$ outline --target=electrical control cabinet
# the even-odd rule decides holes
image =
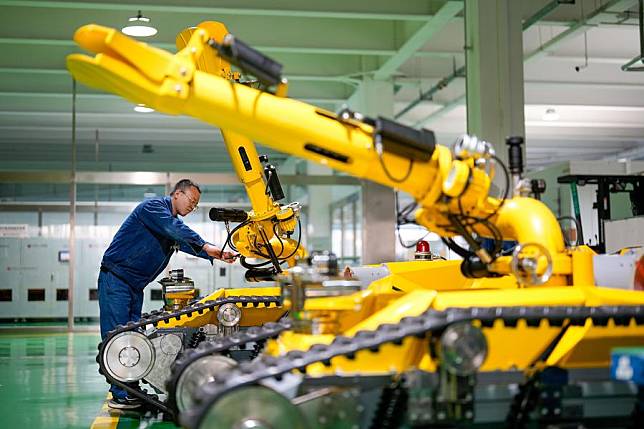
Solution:
[[[27,320],[62,319],[67,317],[69,263],[64,256],[68,251],[68,240],[63,238],[32,237],[28,238],[0,238],[0,321],[10,322]],[[76,277],[74,297],[74,317],[81,319],[97,319],[99,314],[97,282],[101,259],[112,238],[92,238],[84,237],[77,240],[76,249]],[[245,282],[244,269],[236,263],[231,265],[215,260],[212,266],[208,261],[180,252],[173,256],[167,268],[156,280],[166,276],[169,269],[183,268],[187,276],[193,279],[201,297],[207,295],[219,288],[265,286],[265,284]],[[155,281],[145,288],[143,312],[160,308],[163,304],[160,292],[161,286]]]

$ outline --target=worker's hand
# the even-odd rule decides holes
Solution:
[[[236,257],[238,256],[231,252],[225,252],[221,253],[220,251],[220,257],[219,259],[225,262],[229,263],[233,263],[235,261]]]
[[[213,245],[206,243],[203,247],[203,249],[207,254],[213,258],[224,261],[224,262],[231,263],[235,261],[236,255],[231,252],[223,252],[217,247]]]

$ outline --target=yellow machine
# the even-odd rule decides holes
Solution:
[[[528,377],[518,391],[506,392],[507,423],[521,428],[536,409],[542,422],[588,417],[593,411],[565,408],[569,374],[608,368],[612,348],[644,345],[644,292],[603,288],[593,282],[593,252],[585,246],[567,247],[555,215],[541,202],[527,197],[491,198],[488,193],[497,160],[491,144],[465,135],[451,149],[435,143],[432,131],[413,129],[384,118],[371,119],[347,110],[337,114],[285,97],[286,82],[281,75],[281,67],[229,34],[213,31],[212,24],[199,25],[184,48],[174,55],[128,38],[116,30],[94,25],[80,27],[74,40],[97,56],[69,55],[67,65],[75,79],[169,114],[187,114],[225,130],[225,134],[256,140],[270,147],[410,193],[419,204],[415,222],[444,237],[447,244],[463,256],[463,262],[445,261],[386,264],[390,273],[364,288],[338,276],[331,255],[320,254],[278,276],[283,297],[291,312],[290,320],[268,325],[199,348],[175,364],[170,391],[176,391],[180,373],[193,372],[182,382],[193,386],[179,407],[181,423],[188,428],[279,427],[423,427],[437,424],[478,423],[475,399],[491,393],[478,391],[477,376],[523,373]],[[239,84],[197,65],[205,55],[215,55],[258,77],[260,88]],[[263,357],[234,368],[221,363],[221,355],[237,344],[271,339]],[[212,373],[212,368],[222,369],[211,383],[198,383],[199,376]],[[502,241],[517,242],[512,253],[502,252]],[[460,235],[469,243],[466,250],[451,239]],[[480,244],[483,236],[494,243],[490,249]],[[241,164],[231,151],[238,175]],[[631,391],[619,397],[634,399]]]

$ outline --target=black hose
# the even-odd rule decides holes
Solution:
[[[575,225],[577,233],[577,238],[576,242],[578,246],[583,245],[582,238],[580,234],[578,233],[581,231],[581,227],[578,220],[575,217],[571,216],[562,216],[557,218],[557,220],[560,224],[560,228],[561,226],[561,221],[564,220],[568,220],[572,221]],[[563,234],[563,228],[561,228]]]
[[[458,254],[460,256],[465,259],[468,258],[475,256],[475,254],[469,250],[465,249],[454,242],[452,238],[449,238],[441,237],[441,239],[446,246],[451,250]]]

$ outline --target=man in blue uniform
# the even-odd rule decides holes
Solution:
[[[201,192],[199,186],[186,178],[178,182],[169,196],[148,199],[138,205],[123,223],[103,256],[98,282],[101,336],[104,341],[109,332],[117,326],[140,319],[142,308],[144,288],[158,276],[166,267],[173,253],[178,250],[209,260],[217,259],[230,263],[234,261],[234,255],[208,243],[179,219],[177,215],[186,216],[195,210],[199,201]],[[135,398],[128,397],[126,391],[113,384],[110,390],[113,398],[108,404],[111,408],[130,409],[140,406],[140,402]]]

